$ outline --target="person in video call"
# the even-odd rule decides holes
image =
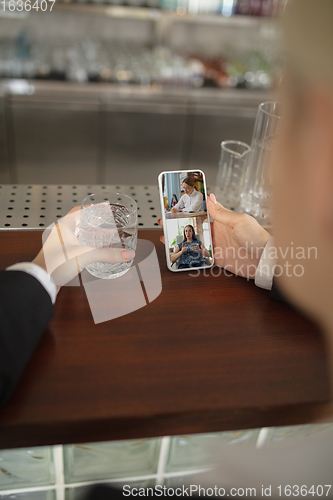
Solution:
[[[331,380],[333,382],[333,116],[333,0],[289,0],[284,21],[284,48],[286,63],[281,99],[283,104],[282,128],[275,151],[273,166],[274,212],[274,239],[250,216],[229,211],[220,205],[212,194],[207,201],[207,208],[213,219],[213,238],[215,261],[218,265],[247,278],[254,278],[257,284],[269,289],[272,285],[275,262],[269,253],[270,248],[280,249],[278,263],[282,269],[298,264],[298,259],[287,251],[289,247],[317,248],[318,258],[303,259],[304,274],[300,277],[286,271],[275,280],[286,299],[303,311],[321,326],[326,338]],[[1,306],[0,341],[0,360],[2,403],[12,390],[25,363],[33,351],[53,312],[52,299],[56,294],[43,258],[35,260],[30,277],[24,269],[8,270],[0,272],[0,302]],[[229,447],[218,470],[208,483],[237,486],[256,484],[261,492],[261,484],[319,485],[332,484],[333,470],[333,431],[328,429],[323,435],[293,442],[291,447],[252,449]],[[100,487],[99,495],[90,498],[110,498],[107,487]],[[24,340],[24,356],[17,356],[22,336]],[[235,252],[226,252],[226,248],[233,248]],[[77,247],[73,252],[81,252]],[[332,497],[332,489],[327,497]]]
[[[171,212],[179,212],[183,211],[186,212],[192,212],[196,213],[204,211],[203,202],[203,194],[197,190],[195,183],[196,181],[191,177],[186,177],[183,181],[183,185],[184,193],[177,204],[171,209]]]
[[[191,225],[185,225],[183,232],[183,239],[174,249],[174,251],[171,255],[171,262],[173,263],[179,260],[178,269],[192,268],[195,267],[200,267],[205,266],[204,257],[209,257],[210,255],[208,251],[197,237],[195,233],[194,227]]]

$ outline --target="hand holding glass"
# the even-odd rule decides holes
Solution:
[[[79,234],[80,244],[95,248],[122,248],[126,255],[126,250],[136,250],[137,240],[137,204],[133,199],[126,195],[118,193],[104,192],[106,193],[92,194],[86,197],[82,202],[82,206],[79,230]],[[94,276],[104,279],[111,279],[119,277],[126,273],[131,267],[133,259],[126,262],[109,264],[111,263],[96,262],[85,267],[87,271]]]

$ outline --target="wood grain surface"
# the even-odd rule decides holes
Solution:
[[[256,287],[253,282],[233,276],[226,277],[217,267],[194,278],[185,272],[173,273],[166,269],[164,246],[159,242],[160,230],[141,230],[138,236],[155,244],[160,265],[163,289],[159,297],[141,309],[116,319],[98,324],[94,323],[83,286],[62,288],[58,296],[53,317],[14,394],[0,414],[0,448],[184,434],[302,423],[325,417],[331,410],[325,343],[323,337],[314,325],[287,305],[269,298],[269,293]],[[2,268],[19,261],[30,261],[41,246],[41,231],[0,231],[0,255]]]

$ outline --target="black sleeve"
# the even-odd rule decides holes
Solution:
[[[36,347],[53,313],[53,306],[49,295],[37,279],[23,271],[0,271],[0,405],[5,402],[13,390],[25,366]]]
[[[136,498],[137,495],[129,495],[128,493],[129,489],[125,490],[125,494],[123,494],[123,489],[114,487],[109,485],[98,485],[91,488],[83,499],[86,500],[123,500],[127,498]],[[145,495],[140,495],[140,491],[135,493],[139,493],[138,499],[142,497],[142,496],[150,498],[166,498],[166,494],[160,495],[165,492],[160,488],[157,493],[156,491],[152,492],[147,490]],[[222,497],[208,496],[192,496],[192,500],[220,500],[228,497],[226,496]],[[189,494],[187,493],[175,496],[178,498],[188,498]],[[232,498],[239,499],[242,497],[237,496]],[[137,487],[141,490],[144,488]]]
[[[123,500],[126,498],[123,494],[122,489],[118,489],[111,486],[101,485],[96,485],[98,486],[93,486],[84,498],[84,500]]]

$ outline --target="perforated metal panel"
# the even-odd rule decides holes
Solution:
[[[138,221],[139,227],[150,228],[158,228],[157,220],[161,215],[160,204],[157,185],[135,186],[111,185],[0,185],[0,229],[6,230],[15,229],[40,229],[45,228],[63,216],[75,206],[80,205],[82,200],[89,194],[109,191],[122,193],[130,196],[138,202]]]

